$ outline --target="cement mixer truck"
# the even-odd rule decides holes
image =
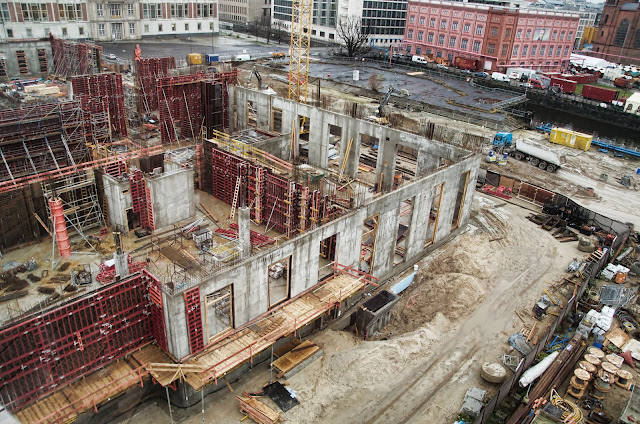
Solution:
[[[505,147],[504,152],[507,152],[511,156],[518,160],[527,160],[532,165],[549,172],[554,172],[561,167],[564,162],[564,158],[559,156],[552,151],[544,149],[544,148],[522,140],[518,140],[510,147]]]

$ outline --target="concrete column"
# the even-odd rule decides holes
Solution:
[[[113,257],[115,265],[116,275],[118,277],[121,279],[125,278],[129,275],[129,271],[127,257],[129,256],[125,253],[114,252]]]
[[[357,177],[361,141],[361,137],[356,126],[351,124],[348,131],[343,127],[343,134],[341,144],[340,164],[341,164],[347,149],[350,137],[353,139],[352,145],[348,156],[344,174],[352,178]]]
[[[376,171],[376,181],[380,181],[380,173],[383,173],[382,182],[382,190],[386,192],[391,191],[393,187],[393,182],[395,174],[395,170],[397,153],[397,145],[389,141],[384,141],[380,140],[379,144]]]
[[[309,124],[311,124],[309,136],[309,164],[323,168],[327,168],[328,162],[328,151],[330,131],[329,130],[329,124],[322,121],[322,115],[318,113],[314,113]]]
[[[244,258],[249,257],[251,253],[250,232],[250,208],[245,206],[238,208],[238,239],[242,248],[242,253]]]
[[[433,190],[431,186],[424,187],[423,192],[415,196],[415,200],[413,205],[412,216],[407,242],[407,249],[405,259],[408,261],[423,252],[427,232],[429,216],[432,202],[432,194]]]

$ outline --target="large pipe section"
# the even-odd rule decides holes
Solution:
[[[60,254],[62,258],[67,258],[71,256],[71,251],[64,213],[61,199],[57,197],[49,199],[49,205],[51,212],[52,221],[54,224],[54,231]]]

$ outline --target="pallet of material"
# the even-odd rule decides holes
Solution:
[[[254,421],[260,424],[275,424],[281,420],[280,413],[278,413],[262,402],[245,392],[244,391],[243,396],[235,396],[238,400],[240,409],[245,414]]]
[[[310,341],[306,340],[273,362],[273,366],[280,372],[277,375],[279,378],[290,372],[321,351],[319,347]]]

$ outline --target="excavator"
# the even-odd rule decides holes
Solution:
[[[382,125],[389,125],[388,119],[384,117],[383,111],[390,99],[391,94],[396,93],[406,98],[409,94],[406,89],[398,90],[391,86],[389,86],[388,90],[383,98],[380,102],[376,116],[368,116],[366,119],[372,122]]]
[[[258,90],[262,90],[263,88],[262,82],[262,78],[256,66],[254,66],[252,70],[251,74],[249,78],[248,83],[252,83],[251,82],[254,76],[254,74],[257,80]]]

